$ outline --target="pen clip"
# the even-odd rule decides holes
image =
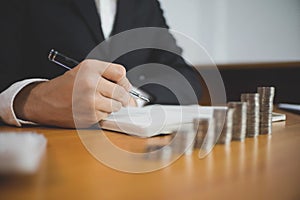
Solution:
[[[65,65],[61,62],[57,61],[56,59],[59,53],[53,49],[49,52],[48,59],[52,62],[53,62],[58,65],[63,67],[69,70],[71,70],[71,68]],[[73,62],[75,62],[74,60]]]

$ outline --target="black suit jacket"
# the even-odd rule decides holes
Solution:
[[[13,83],[17,81],[29,78],[46,78],[50,79],[63,74],[65,70],[49,62],[47,58],[49,51],[53,48],[71,57],[80,61],[86,58],[91,50],[104,40],[104,38],[101,28],[101,23],[95,5],[94,0],[3,0],[0,10],[1,29],[0,38],[1,45],[0,64],[0,92],[7,88]],[[157,27],[168,28],[158,1],[154,0],[119,0],[117,6],[117,14],[111,36],[134,28],[147,27]],[[125,65],[127,70],[146,63],[161,63],[172,67],[185,76],[192,85],[199,99],[200,96],[200,87],[197,72],[187,65],[180,56],[162,50],[148,49],[143,49],[124,54],[113,62]],[[152,102],[166,104],[177,104],[178,102],[175,95],[169,89],[158,84],[148,84],[141,87],[153,97]],[[182,52],[170,34],[165,40],[174,49],[178,52]],[[182,104],[197,103],[184,92],[182,94],[187,96]],[[138,81],[131,77],[133,84]],[[173,84],[180,84],[175,79]],[[105,55],[100,57],[105,60]],[[144,76],[148,74],[140,74]]]

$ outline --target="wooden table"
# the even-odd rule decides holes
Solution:
[[[287,122],[280,122],[273,125],[273,133],[271,137],[265,135],[254,138],[249,138],[244,142],[232,142],[229,146],[217,145],[209,155],[203,159],[199,159],[197,149],[190,155],[184,155],[170,166],[151,173],[133,174],[116,171],[104,165],[93,157],[82,144],[75,130],[58,129],[37,127],[23,128],[17,128],[4,126],[0,127],[0,131],[34,131],[45,135],[48,140],[47,152],[36,175],[26,176],[0,176],[0,199],[135,199],[247,199],[300,199],[300,115],[287,114]],[[105,133],[117,146],[134,151],[144,146],[150,141],[154,143],[162,139],[143,139],[110,132]]]

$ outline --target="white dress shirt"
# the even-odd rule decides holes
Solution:
[[[99,16],[100,14],[102,32],[103,32],[105,38],[108,38],[110,35],[112,31],[115,19],[117,7],[117,0],[96,0],[96,7],[97,5]]]
[[[13,103],[15,98],[20,91],[26,86],[27,86],[32,83],[36,82],[47,81],[46,79],[42,79],[36,78],[38,79],[28,79],[21,81],[17,82],[12,85],[7,89],[1,93],[0,94],[0,119],[6,123],[8,124],[17,126],[21,126],[21,124],[33,124],[33,123],[17,119],[13,109]],[[115,19],[116,12],[117,6],[117,0],[95,0],[101,21],[102,29],[105,39],[108,38],[112,30]]]

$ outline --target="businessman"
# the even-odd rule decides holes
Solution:
[[[106,39],[124,31],[142,27],[155,27],[168,28],[158,1],[154,0],[22,0],[4,0],[0,9],[1,30],[0,37],[1,46],[0,61],[0,117],[5,123],[17,126],[24,124],[31,123],[64,127],[75,127],[73,112],[80,113],[80,127],[88,127],[102,120],[110,113],[118,110],[123,106],[136,106],[136,101],[132,99],[128,92],[135,84],[136,80],[126,78],[126,71],[147,63],[160,63],[171,67],[183,75],[193,87],[196,95],[200,98],[200,89],[198,75],[194,69],[187,65],[181,57],[172,53],[155,49],[142,49],[128,53],[111,62],[106,62],[104,55],[102,60],[85,59],[91,50]],[[177,97],[169,89],[157,84],[147,84],[139,89],[151,97],[151,103],[170,104],[179,104]],[[48,52],[52,47],[80,61],[79,65],[67,72],[51,63],[47,59]],[[182,52],[170,33],[164,42],[177,52]],[[72,99],[75,82],[77,86],[76,90],[81,94]],[[186,96],[185,104],[197,103]],[[140,77],[148,76],[147,72],[141,72]],[[80,76],[76,80],[76,75],[80,72]]]

